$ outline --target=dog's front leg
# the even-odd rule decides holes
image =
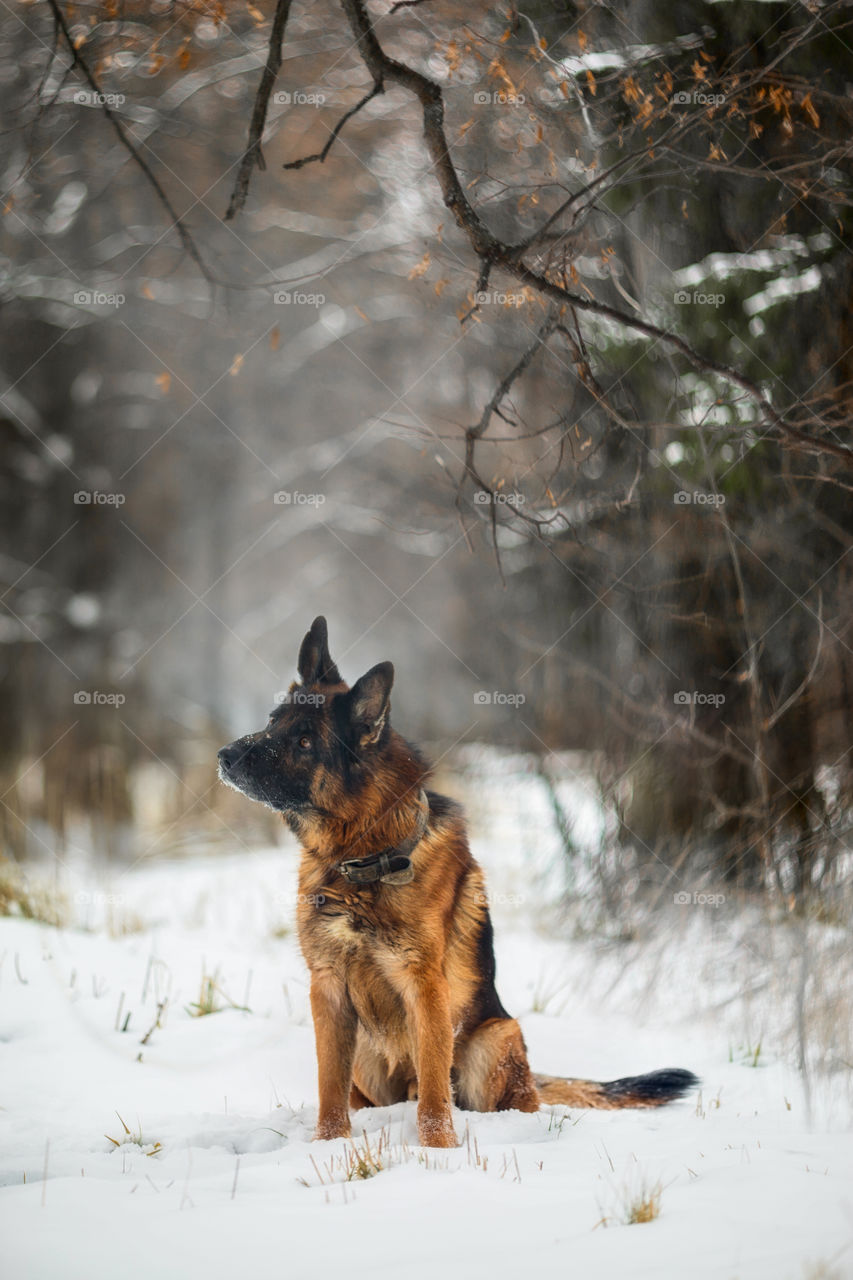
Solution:
[[[453,1053],[453,1040],[448,983],[442,974],[430,975],[410,975],[405,988],[404,996],[413,1030],[416,1049],[416,1066],[418,1082],[418,1124],[420,1143],[425,1146],[444,1148],[458,1146],[458,1140],[452,1122],[450,1073]]]
[[[311,974],[310,998],[315,1034],[319,1082],[319,1113],[314,1139],[330,1139],[350,1136],[351,1130],[348,1106],[356,1040],[357,1016],[343,982],[329,971],[318,971]]]

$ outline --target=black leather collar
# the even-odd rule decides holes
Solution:
[[[419,794],[419,813],[413,832],[397,846],[390,847],[363,858],[343,861],[338,866],[338,872],[352,884],[361,885],[380,881],[387,884],[398,885],[409,883],[414,877],[411,855],[425,833],[428,824],[429,806],[425,792],[421,790]]]

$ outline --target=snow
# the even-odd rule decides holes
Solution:
[[[823,279],[820,269],[815,265],[796,275],[786,275],[770,281],[764,290],[744,299],[743,303],[745,314],[752,316],[767,310],[777,302],[801,294],[815,291],[820,288]]]
[[[708,282],[718,283],[746,272],[763,272],[780,271],[794,266],[797,259],[824,253],[831,247],[832,239],[828,233],[820,232],[808,237],[789,235],[772,237],[772,243],[774,247],[735,253],[716,252],[673,273],[673,283],[680,288],[689,288]]]
[[[616,947],[590,926],[572,937],[552,910],[563,883],[547,795],[518,758],[469,758],[476,852],[490,876],[501,997],[520,1016],[533,1065],[540,1069],[606,1079],[662,1066],[688,1066],[703,1078],[701,1093],[660,1111],[456,1114],[463,1146],[448,1153],[418,1148],[413,1103],[355,1113],[356,1145],[383,1150],[381,1171],[366,1180],[346,1181],[348,1143],[310,1141],[318,1100],[306,972],[292,931],[298,852],[291,842],[273,849],[142,865],[107,877],[80,870],[63,878],[77,924],[59,929],[20,919],[0,920],[0,1054],[4,1087],[0,1120],[0,1226],[4,1274],[82,1280],[145,1277],[368,1275],[560,1276],[798,1280],[853,1276],[853,1188],[849,1096],[818,1089],[810,1112],[783,1036],[778,988],[766,985],[767,1007],[736,1000],[745,944],[762,951],[750,917],[701,906],[673,909],[667,936]],[[591,849],[601,822],[584,772],[568,759],[559,799],[578,818],[577,841]],[[651,1223],[625,1225],[624,1202],[659,1184],[661,1214]],[[192,1017],[204,974],[217,976],[221,1011]],[[750,1035],[766,1037],[756,1067]]]
[[[608,50],[588,51],[581,54],[563,58],[558,64],[567,74],[578,75],[591,71],[600,73],[610,70],[618,70],[637,65],[700,46],[702,37],[693,33],[678,37],[667,45],[647,44],[634,44]]]

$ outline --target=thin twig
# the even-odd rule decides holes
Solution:
[[[825,628],[822,615],[822,593],[818,591],[818,606],[817,610],[818,628],[818,638],[814,658],[809,671],[797,687],[779,708],[766,720],[764,725],[765,731],[771,730],[776,724],[799,699],[810,685],[815,675],[821,656]]]
[[[371,99],[384,91],[384,85],[378,81],[362,98],[358,103],[344,114],[333,128],[327,141],[321,151],[284,164],[283,168],[287,170],[297,170],[310,163],[316,162],[323,163],[336,140],[347,122],[361,110]]]
[[[396,0],[396,2],[388,12],[388,16],[394,16],[400,10],[417,7],[422,4],[428,2],[428,0]]]
[[[754,381],[740,372],[694,350],[683,338],[646,320],[589,297],[571,294],[566,287],[527,265],[522,259],[526,244],[511,245],[496,238],[469,201],[456,170],[444,126],[444,96],[439,84],[419,71],[387,55],[378,40],[363,0],[341,0],[343,10],[358,44],[358,50],[376,84],[396,83],[418,98],[423,111],[423,136],[445,204],[482,262],[498,268],[558,304],[568,305],[628,328],[683,355],[695,369],[718,376],[744,391],[754,403],[760,418],[791,445],[831,453],[853,468],[853,450],[844,445],[812,436],[784,420]]]
[[[98,82],[75,43],[57,0],[47,0],[73,61],[95,94],[100,108],[113,127],[121,143],[144,174],[161,204],[168,214],[185,250],[192,259],[205,279],[210,283],[215,283],[214,279],[201,256],[190,233],[155,174],[135,144],[129,136],[117,114],[108,104]]]
[[[262,170],[266,168],[261,146],[261,142],[269,106],[269,101],[282,61],[282,47],[292,0],[277,0],[268,46],[267,59],[255,99],[249,130],[248,141],[242,159],[224,221],[230,221],[244,208],[248,194],[252,172],[255,166]]]

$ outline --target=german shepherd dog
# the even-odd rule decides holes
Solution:
[[[668,1069],[604,1083],[535,1074],[530,1068],[519,1023],[504,1009],[496,991],[492,932],[483,873],[469,849],[463,812],[458,804],[425,788],[430,770],[423,756],[389,725],[393,664],[380,662],[349,688],[329,654],[326,620],[318,616],[303,641],[298,658],[299,677],[262,729],[225,746],[218,752],[220,778],[235,789],[281,813],[303,847],[299,875],[298,933],[308,968],[319,1077],[318,1139],[350,1136],[350,1109],[417,1099],[418,1135],[423,1146],[446,1148],[458,1145],[451,1109],[536,1111],[543,1103],[594,1108],[655,1107],[679,1097],[699,1082],[688,1070]]]

